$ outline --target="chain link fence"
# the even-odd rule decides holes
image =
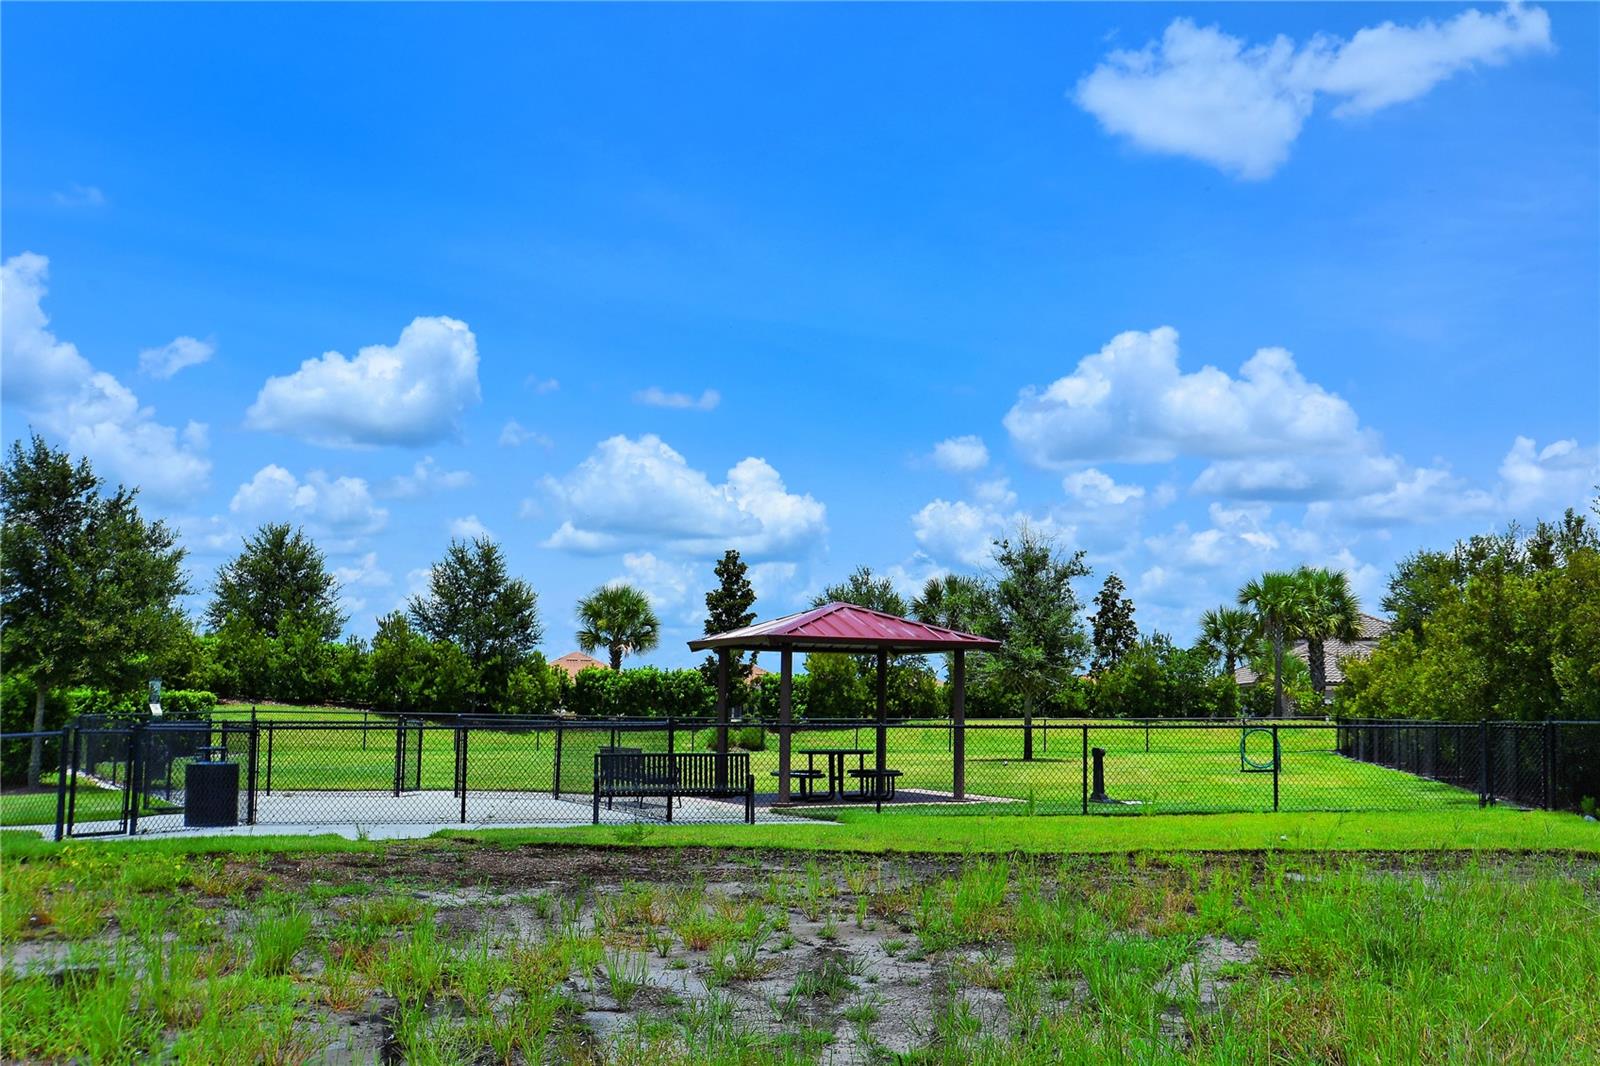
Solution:
[[[1472,807],[1494,802],[1572,810],[1600,792],[1600,722],[1489,723],[1269,720],[974,720],[957,729],[947,721],[877,723],[866,719],[798,722],[785,735],[768,723],[654,719],[617,721],[480,717],[366,717],[221,719],[176,722],[80,719],[59,733],[45,734],[48,793],[11,796],[14,776],[7,777],[7,823],[56,824],[61,835],[88,835],[183,827],[197,818],[190,782],[196,763],[228,763],[234,822],[294,829],[327,825],[547,825],[665,819],[681,822],[787,821],[830,816],[851,805],[948,813],[1111,814],[1291,811],[1398,811]],[[10,767],[33,735],[0,738]],[[789,750],[788,790],[779,770],[785,740]]]

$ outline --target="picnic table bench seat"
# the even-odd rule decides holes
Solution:
[[[742,796],[745,802],[744,821],[754,824],[754,779],[750,772],[750,755],[746,752],[731,752],[726,755],[726,774],[719,786],[717,775],[718,754],[713,752],[646,752],[628,749],[603,750],[596,752],[593,800],[593,823],[599,825],[601,800],[605,800],[609,810],[617,798],[632,798],[642,807],[647,798],[666,799],[665,821],[671,821],[674,804],[684,797],[716,798]]]
[[[788,777],[799,782],[799,793],[802,799],[808,799],[813,796],[816,783],[825,780],[828,775],[823,771],[812,769],[791,769],[788,773]],[[784,775],[782,770],[772,770],[770,775],[781,780]]]
[[[871,796],[881,799],[892,799],[895,794],[897,779],[904,774],[901,770],[887,769],[880,771],[874,768],[862,768],[848,771],[849,776],[857,781],[860,794],[864,796]]]

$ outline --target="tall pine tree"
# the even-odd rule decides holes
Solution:
[[[756,616],[752,609],[756,597],[748,577],[748,566],[742,560],[737,550],[728,549],[715,567],[718,585],[704,596],[708,612],[703,631],[707,636],[747,626],[754,622]],[[746,663],[743,652],[730,654],[730,684],[747,681],[755,662],[755,653],[751,653],[750,660]],[[702,666],[702,673],[715,684],[717,668],[716,655],[710,655]]]
[[[1092,619],[1093,670],[1097,673],[1115,666],[1138,641],[1137,627],[1134,621],[1134,604],[1124,594],[1125,588],[1122,581],[1115,573],[1110,573],[1094,600],[1096,609]]]

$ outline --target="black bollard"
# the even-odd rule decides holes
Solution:
[[[1106,750],[1096,746],[1092,749],[1093,765],[1093,790],[1089,798],[1091,802],[1102,803],[1111,802],[1105,791],[1104,762]]]

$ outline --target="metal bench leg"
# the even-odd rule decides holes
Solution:
[[[593,797],[593,824],[598,825],[600,821],[600,811],[601,791],[600,786],[598,781],[595,782]]]
[[[674,796],[670,787],[667,794],[666,811],[666,822],[672,822],[674,802]]]

